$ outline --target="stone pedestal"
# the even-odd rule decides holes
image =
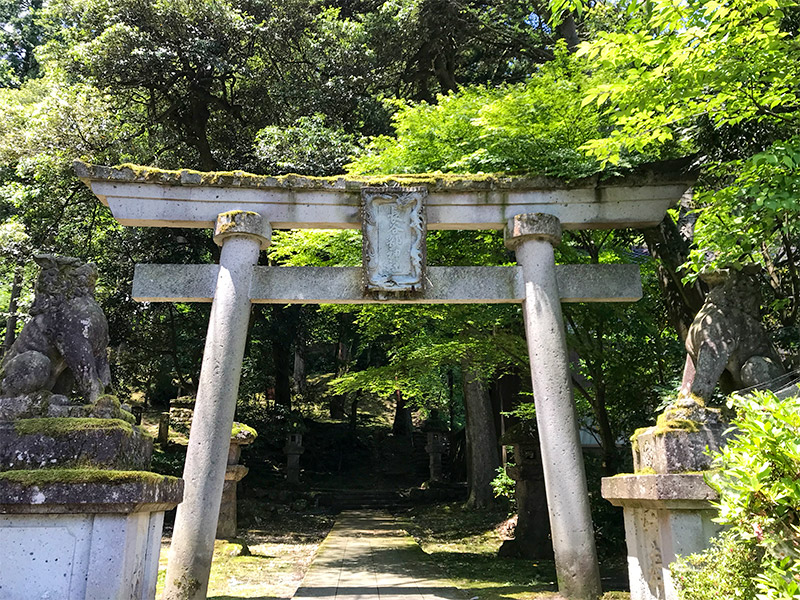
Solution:
[[[603,478],[601,495],[616,506],[622,507],[624,512],[631,596],[631,600],[678,600],[669,568],[677,556],[700,552],[708,547],[710,539],[721,530],[712,520],[718,514],[711,504],[718,496],[705,482],[701,471],[710,467],[710,458],[704,454],[707,447],[716,450],[723,444],[725,426],[717,410],[706,409],[702,404],[689,398],[673,403],[659,418],[656,426],[636,431],[633,440],[634,464],[639,473]]]
[[[443,480],[442,463],[442,454],[444,450],[444,439],[445,433],[442,431],[430,429],[426,432],[427,441],[425,449],[429,457],[429,482],[439,482]]]
[[[183,481],[140,470],[148,468],[154,442],[137,426],[131,424],[132,415],[117,412],[126,418],[58,417],[26,418],[0,424],[0,548],[4,549],[0,569],[0,600],[27,598],[55,598],[66,600],[153,600],[155,593],[164,511],[175,507],[182,498]]]
[[[625,528],[627,545],[631,600],[678,600],[668,566],[680,555],[686,555],[703,551],[708,545],[710,539],[720,531],[720,526],[712,522],[717,513],[710,503],[717,498],[715,492],[705,484],[702,474],[625,475],[602,479],[602,496],[613,504],[624,509]]]
[[[155,594],[164,510],[173,508],[182,498],[183,480],[141,472],[66,470],[22,471],[0,474],[0,547],[4,548],[0,573],[0,599],[7,600],[22,598],[57,598],[61,600],[153,600]]]
[[[302,433],[289,433],[287,436],[287,441],[284,447],[284,452],[287,458],[286,477],[288,483],[293,484],[298,484],[300,480],[300,456],[304,452],[304,448],[302,444]]]
[[[216,538],[223,539],[235,537],[237,528],[237,485],[247,474],[249,470],[246,466],[238,464],[241,454],[241,447],[252,443],[257,437],[255,430],[240,423],[234,422],[232,432],[222,496],[216,533]]]
[[[169,440],[170,414],[169,412],[162,412],[159,416],[158,430],[157,435],[157,441],[162,448],[168,444]]]

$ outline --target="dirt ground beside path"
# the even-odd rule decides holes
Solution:
[[[245,599],[276,600],[292,598],[317,550],[333,524],[334,517],[326,515],[293,512],[283,508],[275,510],[266,510],[257,527],[239,530],[240,538],[216,541],[208,595],[209,600],[232,600]],[[158,599],[163,589],[170,538],[167,534],[162,541],[157,594]]]

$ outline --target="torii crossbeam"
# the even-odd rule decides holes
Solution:
[[[561,230],[656,226],[694,180],[688,175],[661,170],[601,181],[597,176],[571,183],[545,178],[422,176],[394,176],[386,178],[351,178],[267,177],[241,173],[201,173],[193,171],[163,171],[134,166],[104,167],[76,163],[76,172],[123,225],[165,227],[215,227],[215,241],[222,247],[219,265],[137,265],[133,296],[142,301],[213,301],[184,475],[185,497],[178,510],[168,564],[165,600],[199,600],[205,598],[251,303],[522,303],[560,594],[571,600],[596,600],[601,590],[583,462],[574,405],[560,302],[635,301],[642,293],[636,265],[555,265],[553,247],[560,242]],[[273,228],[363,228],[364,238],[364,268],[256,267],[259,251],[268,246]],[[507,246],[515,251],[519,267],[425,267],[424,236],[426,229],[504,229]]]

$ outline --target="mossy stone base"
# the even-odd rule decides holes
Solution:
[[[637,430],[632,438],[633,448],[634,470],[638,473],[670,474],[701,471],[710,469],[712,460],[707,451],[718,451],[725,441],[726,424],[722,419],[719,410],[706,408],[701,402],[689,398],[678,401],[666,408],[663,414],[659,416],[655,426]]]
[[[120,419],[63,417],[65,418],[52,418],[21,419],[13,423],[0,423],[0,471],[64,467],[88,466],[112,469],[139,470],[148,468],[152,454],[153,440],[140,428]]]
[[[131,413],[123,409],[118,399],[111,395],[103,395],[93,404],[84,404],[80,401],[74,401],[65,396],[47,391],[40,391],[29,394],[12,397],[0,397],[0,422],[12,422],[20,419],[52,417],[103,418],[119,419],[133,424],[136,420]]]
[[[0,547],[4,548],[0,573],[0,595],[4,598],[57,598],[61,600],[116,599],[151,599],[155,597],[164,511],[173,507],[181,500],[183,484],[181,480],[145,472],[90,469],[40,469],[0,473]]]
[[[130,471],[86,468],[82,469],[45,469],[9,471],[0,474],[0,514],[91,513],[164,511],[173,508],[181,501],[183,493],[183,480],[144,471]]]

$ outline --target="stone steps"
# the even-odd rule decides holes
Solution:
[[[349,490],[317,489],[313,491],[319,506],[340,510],[353,510],[369,508],[382,508],[386,509],[405,508],[415,505],[436,502],[465,500],[467,495],[466,485],[450,484],[433,487],[429,489],[413,488],[402,490]]]

